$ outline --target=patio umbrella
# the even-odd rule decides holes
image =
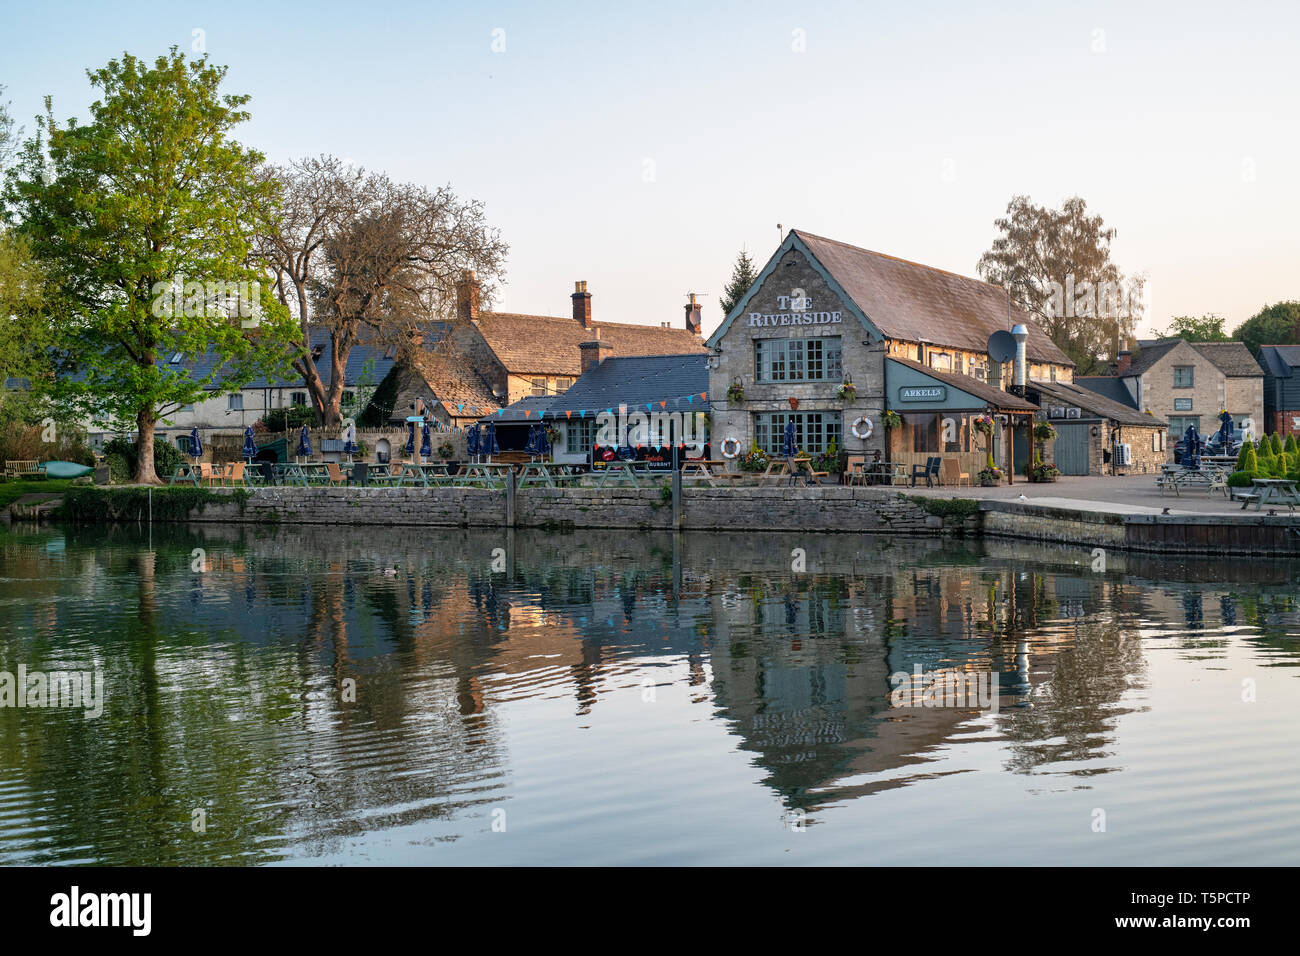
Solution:
[[[529,429],[528,435],[524,451],[532,455],[539,454],[538,439],[538,430],[536,425],[531,425]]]
[[[190,433],[190,454],[196,459],[202,456],[203,450],[203,444],[196,426]]]
[[[408,439],[404,449],[405,453],[409,456],[413,456],[415,451],[415,426],[414,422],[408,422]]]
[[[545,427],[539,428],[538,449],[539,454],[544,457],[550,455],[552,451],[551,444],[547,431]]]
[[[309,458],[312,454],[312,448],[308,426],[303,425],[301,429],[297,451],[297,455]]]
[[[355,423],[350,422],[345,436],[344,449],[344,453],[351,458],[351,456],[359,452],[359,448],[356,442],[356,434]]]
[[[428,458],[431,454],[431,442],[430,425],[426,418],[421,427],[421,442],[420,453],[421,457]]]
[[[252,427],[245,428],[244,437],[244,442],[241,455],[250,460],[256,456],[258,451]]]
[[[1198,461],[1201,439],[1195,425],[1189,425],[1184,435],[1184,465],[1195,469],[1199,465]]]
[[[787,422],[784,435],[784,444],[783,453],[785,458],[793,458],[796,452],[795,437],[795,424],[792,420]]]
[[[499,454],[500,450],[496,434],[496,427],[494,422],[489,421],[487,425],[487,429],[482,448],[481,450],[483,454],[489,455]]]
[[[480,437],[479,430],[479,426],[477,423],[467,428],[466,435],[467,454],[471,457],[476,457],[479,453]]]
[[[1220,415],[1221,427],[1219,433],[1221,442],[1230,442],[1232,439],[1232,435],[1234,428],[1233,418],[1229,412],[1225,411]]]

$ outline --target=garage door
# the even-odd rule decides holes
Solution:
[[[1055,426],[1057,430],[1057,436],[1054,447],[1054,463],[1061,473],[1067,475],[1087,475],[1089,471],[1089,459],[1090,427],[1089,423],[1071,422],[1056,422]]]

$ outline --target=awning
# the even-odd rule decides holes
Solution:
[[[1025,399],[992,386],[971,376],[929,368],[909,359],[886,358],[885,373],[886,392],[885,399],[886,406],[903,414],[911,409],[929,411],[983,411],[987,409],[1009,414],[1034,414],[1039,407]]]

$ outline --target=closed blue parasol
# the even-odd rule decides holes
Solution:
[[[409,456],[414,455],[415,449],[415,423],[408,421],[408,439],[404,449],[405,453]]]
[[[1220,416],[1221,426],[1219,431],[1220,441],[1224,443],[1231,442],[1233,437],[1234,423],[1231,414],[1225,410]]]
[[[784,444],[783,453],[785,458],[793,458],[796,452],[795,437],[795,424],[793,420],[789,420],[786,425],[784,435]]]
[[[538,429],[536,425],[530,425],[524,451],[531,455],[535,455],[539,453],[538,433]]]
[[[480,437],[480,427],[477,423],[467,428],[466,435],[467,454],[472,457],[479,455]]]
[[[190,454],[196,459],[202,456],[203,450],[203,445],[197,426],[190,432]]]
[[[1201,438],[1195,425],[1189,425],[1185,432],[1183,462],[1184,466],[1193,469],[1199,468],[1199,457],[1201,453]]]
[[[499,454],[500,450],[496,434],[496,427],[494,422],[488,421],[487,428],[482,450],[482,454],[491,455]]]
[[[355,423],[349,422],[345,438],[344,447],[344,453],[350,457],[360,451],[356,441],[356,434]]]
[[[432,454],[431,443],[430,423],[426,418],[421,427],[421,442],[420,453],[422,457],[428,457]]]
[[[308,426],[304,425],[301,428],[299,441],[296,452],[298,456],[309,457],[313,454]]]
[[[257,455],[258,451],[253,430],[251,426],[245,428],[244,437],[244,441],[241,455],[250,460]]]
[[[538,452],[543,457],[550,455],[552,451],[551,444],[546,427],[539,427]]]

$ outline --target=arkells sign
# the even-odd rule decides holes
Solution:
[[[842,311],[814,311],[812,297],[805,294],[803,290],[795,288],[790,296],[782,295],[777,298],[779,312],[766,314],[759,312],[749,312],[749,327],[796,326],[835,324],[842,322]]]
[[[899,389],[899,399],[903,402],[942,401],[946,399],[946,386],[928,386],[924,387],[903,387]]]

